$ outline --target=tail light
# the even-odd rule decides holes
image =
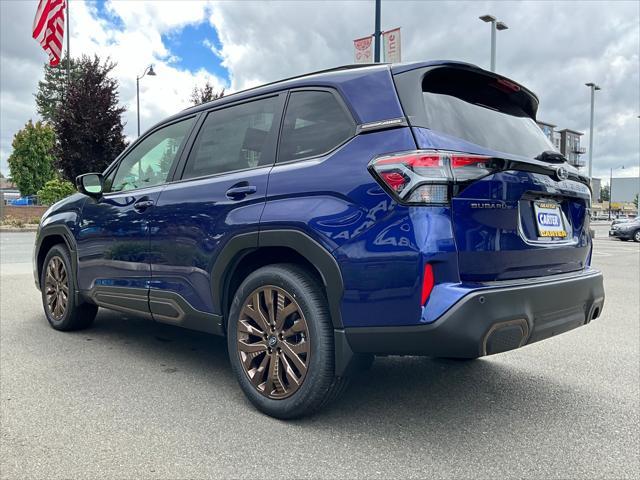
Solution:
[[[458,190],[453,187],[475,180],[493,173],[499,169],[498,161],[491,157],[451,152],[425,151],[421,150],[377,157],[371,162],[369,167],[373,174],[394,197],[403,203],[426,205],[447,204],[451,196]]]

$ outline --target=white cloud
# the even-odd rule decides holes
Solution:
[[[120,83],[119,94],[120,102],[128,108],[124,116],[126,135],[133,139],[136,134],[136,76],[140,76],[148,65],[154,64],[157,77],[145,77],[140,81],[141,127],[143,131],[158,121],[189,106],[189,96],[194,86],[208,79],[218,89],[225,87],[225,81],[202,69],[192,72],[178,67],[175,58],[162,41],[162,34],[176,31],[188,24],[200,23],[206,19],[206,4],[198,1],[108,2],[105,7],[111,16],[118,19],[119,28],[115,28],[112,22],[99,17],[95,3],[75,1],[71,3],[71,56],[98,54],[102,58],[109,57],[118,64],[113,73]],[[31,26],[37,3],[33,1],[17,2],[0,1],[2,46],[0,53],[0,86],[1,106],[0,167],[4,174],[8,173],[6,161],[10,153],[13,134],[25,124],[28,119],[37,117],[33,95],[41,78],[46,55],[31,37]]]
[[[490,28],[477,17],[490,12],[509,25],[509,30],[498,33],[498,71],[530,87],[542,99],[538,118],[584,132],[583,144],[588,146],[589,92],[584,83],[592,80],[603,87],[596,97],[596,128],[594,151],[594,174],[607,177],[609,168],[625,164],[625,176],[637,172],[640,161],[639,145],[640,114],[640,18],[638,2],[602,2],[583,1],[561,2],[456,2],[382,1],[382,29],[402,26],[403,59],[407,61],[444,58],[466,61],[488,67]],[[182,69],[163,40],[162,34],[179,35],[181,28],[208,20],[218,33],[219,45],[208,41],[212,62],[220,61],[229,72],[231,91],[302,73],[353,62],[352,40],[373,32],[373,1],[301,1],[297,2],[109,1],[105,9],[116,23],[99,18],[95,4],[72,1],[72,54],[98,54],[116,59],[121,102],[128,107],[126,133],[135,136],[135,78],[149,64],[154,63],[158,76],[140,81],[142,129],[187,106],[193,85],[209,77],[219,89],[226,83],[203,70],[192,72]],[[1,72],[2,122],[0,158],[5,163],[12,135],[35,111],[32,97],[46,57],[29,35],[35,2],[0,2],[2,22]]]

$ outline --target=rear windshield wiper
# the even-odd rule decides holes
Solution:
[[[539,154],[539,155],[534,158],[538,160],[549,163],[563,163],[567,162],[566,157],[557,151],[548,150]]]

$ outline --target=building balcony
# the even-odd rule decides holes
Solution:
[[[574,166],[579,168],[581,167],[585,167],[587,162],[586,161],[579,158],[575,158],[573,159],[569,159],[569,163]]]
[[[577,146],[572,148],[572,153],[581,154],[585,154],[586,152],[586,147]]]

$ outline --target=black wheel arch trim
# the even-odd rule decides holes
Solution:
[[[68,249],[71,261],[73,283],[76,291],[78,290],[77,279],[77,251],[75,238],[67,226],[60,224],[55,224],[41,227],[37,234],[36,243],[34,251],[34,275],[37,288],[41,289],[40,280],[41,271],[39,261],[42,245],[45,239],[54,236],[58,236],[63,238],[65,245]]]
[[[257,232],[251,232],[238,235],[229,240],[217,258],[212,270],[213,302],[219,312],[224,315],[224,300],[228,294],[228,282],[235,268],[245,255],[262,247],[283,247],[290,248],[302,256],[318,270],[325,288],[331,317],[334,328],[343,328],[340,306],[344,289],[342,277],[338,263],[328,250],[304,232],[292,229],[268,229]]]

